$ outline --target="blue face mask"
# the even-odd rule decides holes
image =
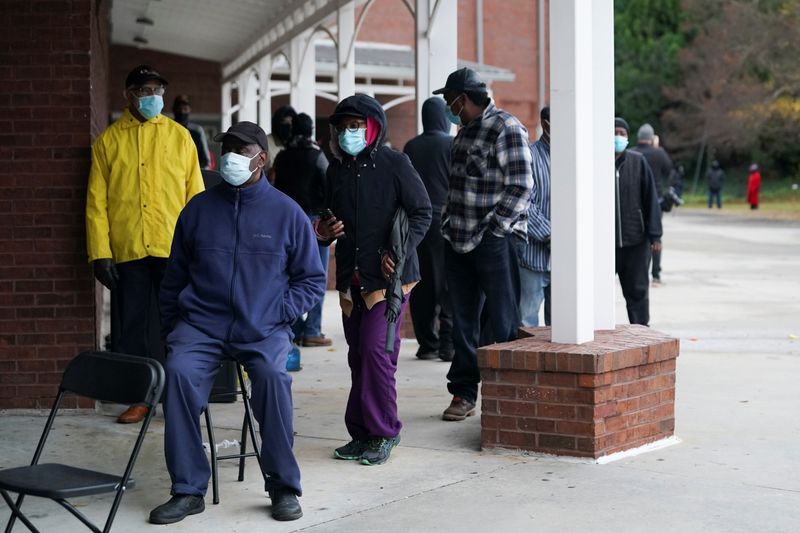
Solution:
[[[628,144],[628,137],[616,135],[614,138],[615,153],[619,153],[623,152],[626,148]]]
[[[357,156],[366,146],[366,128],[360,128],[355,131],[344,130],[339,135],[339,145],[344,151],[352,156]]]
[[[260,155],[257,154],[251,158],[232,152],[229,152],[221,156],[220,165],[220,173],[226,182],[235,187],[241,186],[249,179],[253,172],[250,168],[251,161]]]
[[[459,127],[462,123],[460,116],[453,113],[451,109],[452,103],[451,106],[446,106],[445,111],[447,117],[450,122]],[[460,113],[463,109],[463,105],[459,112]]]
[[[149,120],[155,117],[162,111],[164,103],[163,102],[163,97],[159,95],[150,95],[152,96],[138,97],[138,110],[141,115],[148,120]]]

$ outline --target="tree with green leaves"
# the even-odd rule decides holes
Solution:
[[[651,123],[658,133],[661,128],[661,115],[670,103],[664,92],[664,88],[674,85],[678,80],[680,71],[677,54],[686,41],[682,30],[683,14],[679,0],[615,0],[615,97],[616,113],[625,117],[633,129],[646,122]]]

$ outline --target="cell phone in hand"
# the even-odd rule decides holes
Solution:
[[[334,216],[334,215],[330,208],[322,208],[317,211],[317,214],[321,220],[326,222],[335,217]]]

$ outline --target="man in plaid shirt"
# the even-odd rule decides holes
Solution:
[[[433,94],[443,94],[447,106],[446,111],[451,122],[462,127],[456,137],[451,150],[449,190],[442,218],[442,231],[445,241],[445,270],[452,303],[454,356],[448,375],[448,390],[454,396],[450,406],[444,411],[443,420],[458,421],[474,414],[480,376],[476,356],[479,337],[482,344],[507,341],[515,338],[520,321],[519,301],[520,289],[518,253],[527,241],[527,211],[533,182],[527,130],[516,118],[495,106],[489,97],[486,85],[473,70],[462,68],[450,74],[444,87]],[[481,332],[482,309],[486,318]]]

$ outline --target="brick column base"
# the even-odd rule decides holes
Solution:
[[[580,345],[552,343],[550,327],[520,328],[520,339],[478,349],[478,361],[482,378],[482,430],[481,441],[483,448],[512,448],[559,455],[598,458],[670,437],[674,432],[675,371],[679,347],[678,340],[643,326],[622,324],[614,330],[596,331],[594,341]]]

